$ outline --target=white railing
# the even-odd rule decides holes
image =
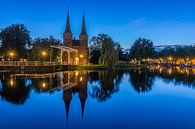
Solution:
[[[55,62],[51,62],[41,61],[0,61],[0,66],[54,66],[55,64]]]

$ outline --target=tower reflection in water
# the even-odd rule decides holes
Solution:
[[[85,104],[87,97],[87,84],[88,76],[87,72],[80,72],[76,71],[75,74],[70,74],[72,73],[64,74],[67,76],[64,76],[63,81],[64,82],[68,82],[68,85],[66,86],[64,86],[63,91],[63,99],[65,103],[66,111],[66,118],[68,121],[69,117],[69,110],[72,99],[73,93],[79,93],[79,97],[81,105],[82,114],[81,114],[83,118],[84,114]]]
[[[66,72],[62,72],[49,74],[32,74],[26,75],[28,74],[22,75],[2,75],[0,81],[0,94],[1,98],[7,102],[11,103],[15,105],[22,105],[28,100],[30,92],[33,91],[36,93],[40,94],[47,93],[52,94],[57,91],[62,91],[63,89],[63,100],[65,104],[66,115],[66,119],[68,120],[69,114],[69,110],[72,99],[72,97],[74,93],[78,93],[81,105],[82,115],[81,113],[82,118],[84,114],[85,103],[87,98],[87,88],[88,72],[76,71],[70,71]]]
[[[195,89],[195,68],[184,68],[182,69],[178,67],[174,68],[158,67],[152,67],[148,69],[137,69],[118,71],[101,71],[97,72],[81,71],[72,71],[60,72],[48,74],[29,74],[21,75],[23,74],[7,75],[0,75],[0,94],[1,100],[16,105],[23,105],[29,98],[31,92],[42,94],[46,93],[51,94],[61,91],[63,91],[63,98],[59,98],[64,101],[64,105],[63,110],[66,111],[66,115],[64,115],[64,118],[69,119],[69,111],[74,94],[77,93],[79,97],[80,102],[81,116],[84,117],[85,108],[85,104],[88,96],[93,99],[101,103],[112,99],[112,96],[120,92],[121,85],[121,81],[126,78],[128,82],[128,86],[130,86],[139,94],[145,94],[152,91],[154,87],[159,85],[154,85],[155,79],[160,79],[167,83],[174,83],[174,86],[182,86]]]
[[[67,121],[69,118],[69,110],[72,99],[74,93],[78,93],[79,94],[80,104],[81,102],[82,117],[84,116],[84,112],[85,104],[87,97],[87,88],[88,72],[76,71],[67,71],[65,72],[61,72],[53,74],[48,74],[48,78],[46,74],[42,79],[32,79],[32,84],[34,87],[36,92],[41,93],[45,92],[49,92],[51,94],[55,92],[55,91],[59,91],[63,90],[63,100],[65,104],[66,116]]]

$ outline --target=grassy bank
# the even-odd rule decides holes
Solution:
[[[112,68],[110,68],[104,65],[82,65],[76,66],[78,65],[68,66],[56,66],[56,68],[54,69],[52,68],[42,67],[38,69],[37,69],[33,67],[31,69],[27,69],[21,70],[19,66],[19,68],[10,67],[5,69],[4,68],[0,69],[0,74],[21,73],[21,72],[24,73],[48,73],[60,71],[75,70],[86,70],[93,71],[110,70],[129,70],[139,68],[144,69],[142,68],[146,68],[148,67],[147,64],[141,64],[141,65],[124,63],[122,64],[117,64]]]
[[[120,70],[121,69],[122,70],[126,69],[124,70],[139,68],[146,68],[149,66],[147,64],[143,64],[139,65],[135,64],[127,64],[129,63],[125,64],[124,63],[122,64],[117,64],[111,69],[115,69]],[[76,67],[76,69],[81,70],[107,70],[110,68],[104,65],[80,65]]]
[[[103,65],[80,65],[75,68],[78,70],[104,70],[109,69],[107,66]]]

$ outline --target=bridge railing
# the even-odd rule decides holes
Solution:
[[[55,64],[55,62],[51,62],[41,61],[0,61],[0,66],[54,66]]]

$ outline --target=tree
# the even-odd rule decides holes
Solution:
[[[118,61],[118,51],[117,46],[118,48],[118,43],[114,42],[112,38],[109,36],[105,34],[100,34],[96,37],[92,37],[92,39],[90,41],[91,44],[90,51],[91,49],[90,54],[90,61],[91,59],[92,63],[95,63],[96,65],[97,61],[98,60],[99,60],[99,64],[106,65],[106,66],[111,67]]]
[[[1,47],[3,54],[7,57],[8,57],[10,52],[11,52],[15,53],[16,58],[14,59],[25,58],[26,58],[27,52],[27,48],[30,44],[31,42],[31,38],[29,32],[24,24],[12,24],[14,25],[9,26],[4,29],[3,28],[0,32],[0,38],[2,46]]]
[[[176,53],[175,49],[170,47],[167,47],[158,52],[159,54],[158,53],[159,57],[165,57],[166,58],[172,56],[170,57],[174,57],[177,58],[175,57],[180,55],[176,55]],[[179,47],[177,51],[178,53],[180,51],[181,53],[181,51]]]
[[[96,49],[98,48],[94,49],[90,52],[90,63],[94,64],[98,64],[99,62],[100,56],[101,58],[101,53],[100,49]]]
[[[118,53],[118,57],[119,61],[121,61],[128,62],[129,60],[129,54],[128,50],[126,50],[123,48],[121,46],[118,42],[117,45],[118,43],[117,47]]]
[[[90,63],[95,64],[99,64],[99,60],[101,55],[101,45],[99,41],[98,42],[98,37],[92,37],[90,41],[91,46],[90,47],[89,55]]]
[[[100,64],[106,65],[106,66],[110,67],[110,68],[114,66],[114,65],[118,60],[118,54],[117,47],[117,43],[114,42],[112,38],[107,35],[103,34],[100,34],[98,37],[101,42],[102,46],[101,47],[101,51]]]
[[[153,43],[151,40],[143,38],[138,38],[140,39],[137,39],[133,45],[130,50],[130,55],[132,59],[137,59],[139,61],[144,58],[149,58],[153,57],[154,53],[155,53]]]
[[[54,49],[51,50],[51,45],[57,45],[61,44],[60,40],[53,38],[55,37],[50,36],[49,38],[38,38],[34,40],[32,44],[33,46],[29,53],[29,60],[36,61],[50,61],[51,58],[51,61],[56,61],[57,63],[57,59],[59,55],[59,54],[58,50]]]

